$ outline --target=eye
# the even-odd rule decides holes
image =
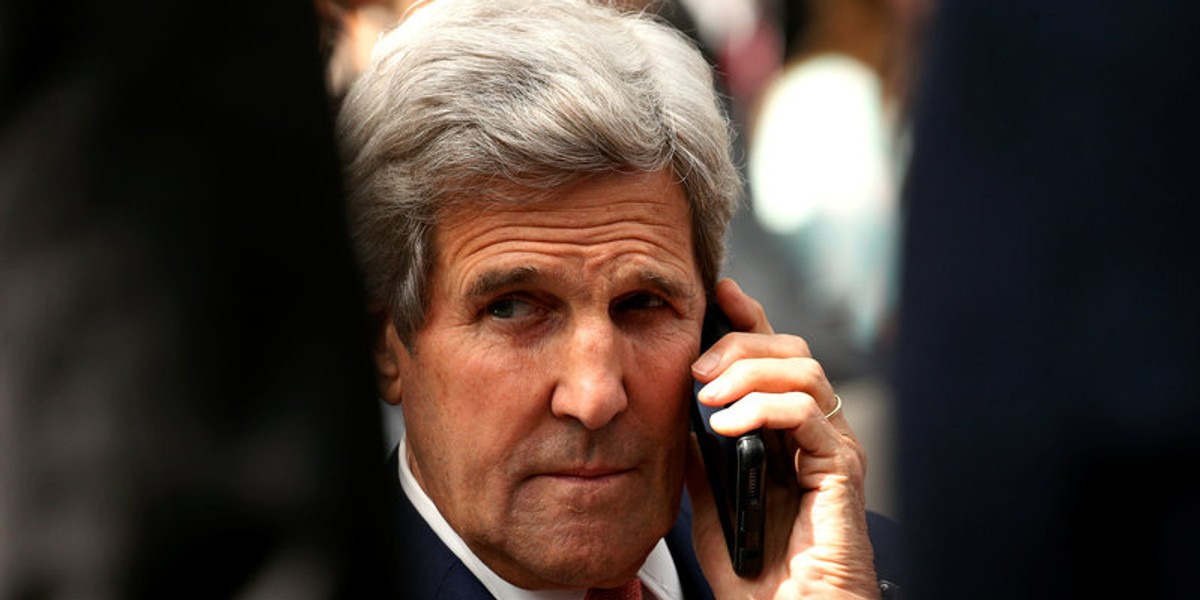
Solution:
[[[660,297],[656,295],[648,293],[636,293],[621,299],[614,306],[614,311],[634,311],[655,309],[665,306],[666,302]]]
[[[535,309],[530,303],[520,299],[511,297],[501,299],[493,302],[486,307],[487,314],[494,318],[504,320],[513,319],[532,315]]]

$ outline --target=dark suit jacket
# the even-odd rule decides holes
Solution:
[[[398,453],[393,451],[388,463],[395,521],[401,524],[400,556],[404,566],[399,584],[406,598],[427,600],[444,599],[491,599],[491,595],[465,566],[441,541],[408,500],[396,476],[398,465]],[[713,595],[702,573],[693,550],[691,540],[691,508],[685,497],[679,517],[665,539],[675,563],[685,597],[691,600],[713,600]],[[900,580],[898,553],[899,537],[895,522],[870,512],[868,521],[876,554],[877,570],[880,577],[896,583]]]
[[[1195,597],[1200,495],[1200,317],[1200,253],[1197,152],[1200,135],[1200,54],[1196,42],[1200,5],[1193,2],[1118,2],[1014,0],[1006,2],[937,2],[916,108],[909,178],[896,371],[904,525],[921,533],[906,539],[911,568],[906,591],[925,599],[1054,599],[1110,597],[1163,598]],[[1151,484],[1140,475],[1169,474]]]

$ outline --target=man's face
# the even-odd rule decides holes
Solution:
[[[688,209],[682,189],[666,171],[650,174],[613,176],[572,185],[546,203],[459,208],[442,221],[437,234],[438,261],[432,279],[430,311],[409,352],[388,329],[386,350],[380,354],[385,398],[402,403],[408,431],[409,461],[419,482],[454,529],[491,568],[512,583],[528,588],[616,585],[633,576],[648,552],[673,524],[682,491],[691,364],[697,352],[705,298],[693,250]]]

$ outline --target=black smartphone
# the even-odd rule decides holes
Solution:
[[[762,570],[766,504],[765,487],[766,450],[761,429],[733,438],[723,436],[713,431],[709,425],[709,417],[719,409],[701,404],[696,398],[702,384],[696,380],[694,384],[691,414],[691,428],[696,434],[734,570],[740,577],[753,577]],[[701,339],[701,353],[714,343],[733,329],[728,319],[715,303],[710,303],[706,310]]]

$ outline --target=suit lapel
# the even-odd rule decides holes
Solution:
[[[393,509],[400,527],[400,558],[403,564],[401,586],[405,599],[437,600],[446,599],[481,600],[493,598],[483,585],[445,545],[412,505],[400,485],[398,475],[398,452],[393,451],[388,461],[390,487]]]
[[[690,501],[685,492],[681,506],[680,513],[673,527],[665,538],[679,576],[684,596],[688,600],[713,600],[713,594],[703,574],[696,558],[692,541],[691,532],[692,515]]]

